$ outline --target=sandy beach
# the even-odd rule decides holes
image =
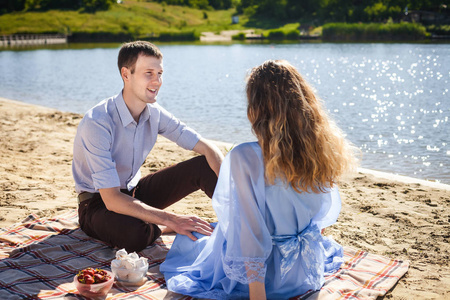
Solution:
[[[343,205],[341,215],[335,225],[326,229],[325,234],[333,236],[340,244],[354,247],[391,258],[410,260],[411,266],[408,272],[383,299],[450,299],[450,189],[448,185],[436,184],[374,172],[361,170],[341,181],[340,188]],[[78,114],[62,112],[52,109],[0,98],[0,171],[2,175],[0,179],[0,227],[6,227],[22,220],[31,213],[43,217],[51,217],[78,206],[71,172],[72,146],[77,126],[82,117]],[[194,156],[193,152],[183,150],[167,140],[159,138],[157,144],[142,168],[143,175]],[[196,214],[210,221],[216,221],[209,198],[198,192],[175,204],[170,210],[181,214]],[[201,128],[194,128],[201,133]]]

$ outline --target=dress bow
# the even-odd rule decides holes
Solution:
[[[279,250],[282,257],[280,266],[281,268],[281,280],[283,280],[286,275],[292,268],[301,254],[301,260],[308,280],[312,285],[316,285],[319,289],[321,285],[321,279],[324,271],[323,252],[323,247],[320,242],[322,238],[319,228],[314,224],[307,227],[300,233],[297,235],[276,235],[272,236],[272,242]]]

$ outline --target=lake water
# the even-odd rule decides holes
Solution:
[[[450,184],[450,96],[450,44],[359,44],[304,43],[300,44],[164,45],[160,45],[164,58],[164,82],[157,100],[173,114],[208,138],[237,144],[242,142],[254,140],[246,117],[245,78],[248,70],[268,59],[285,59],[291,62],[315,88],[331,114],[353,143],[361,148],[363,154],[362,167],[432,180]],[[83,113],[102,99],[121,92],[122,83],[116,65],[119,44],[107,47],[72,49],[42,49],[14,51],[6,50],[0,51],[0,96],[78,113]]]

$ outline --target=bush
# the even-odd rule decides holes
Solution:
[[[134,39],[132,35],[128,33],[121,33],[101,32],[73,32],[68,38],[69,42],[117,42],[119,43],[131,41]]]
[[[161,32],[158,37],[157,40],[162,41],[192,41],[199,40],[199,34],[198,34],[194,31],[184,31],[180,32]]]
[[[431,25],[426,28],[428,32],[433,33],[431,34],[442,35],[450,35],[450,25]]]
[[[245,40],[246,38],[246,36],[244,32],[240,32],[237,34],[232,36],[232,40]]]
[[[300,30],[291,30],[286,33],[286,39],[291,40],[295,40],[299,39],[300,32],[298,31]]]
[[[277,30],[273,30],[269,31],[268,36],[269,39],[272,40],[281,40],[285,39],[286,35],[284,31],[279,29],[275,29]]]
[[[291,40],[295,40],[299,39],[300,34],[299,30],[295,29],[292,29],[288,31],[286,30],[280,29],[270,30],[267,37],[271,40],[285,40],[283,39]]]
[[[425,38],[427,34],[424,26],[414,23],[383,24],[381,23],[357,24],[336,23],[331,23],[323,25],[322,36],[323,40],[413,40]]]

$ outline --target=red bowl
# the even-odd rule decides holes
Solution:
[[[112,286],[114,282],[114,274],[109,271],[106,271],[110,278],[108,281],[100,283],[92,284],[88,284],[80,283],[77,278],[76,274],[74,278],[74,283],[76,287],[80,294],[86,297],[102,297],[106,296],[112,287]]]

